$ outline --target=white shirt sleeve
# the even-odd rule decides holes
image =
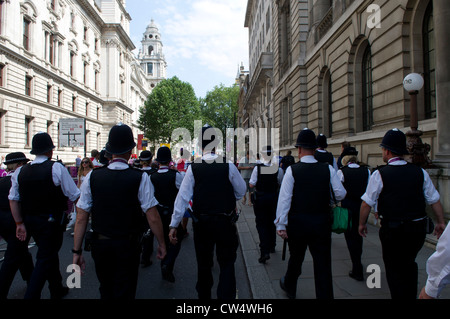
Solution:
[[[192,166],[189,166],[184,177],[179,189],[179,191],[174,203],[174,209],[171,220],[170,227],[178,227],[178,226],[182,219],[186,210],[187,210],[189,206],[189,202],[192,198],[195,184],[195,181],[192,170]]]
[[[138,198],[141,204],[142,211],[145,213],[149,209],[159,204],[157,200],[154,195],[154,187],[148,174],[144,172],[142,175],[140,185],[138,192]]]
[[[428,278],[425,286],[425,290],[428,295],[435,298],[439,297],[440,293],[445,286],[450,283],[450,231],[448,226],[447,226],[440,238],[437,244],[435,252],[429,258],[426,265],[426,269],[428,276]]]
[[[370,177],[366,190],[366,191],[361,198],[364,202],[366,202],[369,206],[374,207],[376,204],[383,187],[383,183],[381,177],[381,176],[378,170],[376,170]]]
[[[293,193],[294,183],[295,181],[293,177],[291,167],[287,167],[284,177],[281,184],[277,206],[276,214],[276,218],[274,222],[277,230],[285,230],[288,223],[288,214],[290,210]]]
[[[440,199],[440,195],[439,193],[434,186],[430,178],[428,173],[423,169],[422,169],[424,176],[423,191],[425,199],[427,204],[431,205],[439,201]]]
[[[229,179],[232,185],[234,190],[234,194],[236,198],[236,200],[240,200],[246,193],[246,184],[244,180],[236,167],[233,163],[229,163]]]
[[[54,163],[52,167],[52,178],[55,186],[61,186],[62,192],[69,200],[73,202],[78,199],[80,195],[80,191],[73,180],[66,168],[62,164],[58,163]]]
[[[340,179],[335,170],[331,165],[329,165],[330,175],[330,180],[332,188],[333,189],[336,200],[339,201],[344,199],[347,193],[347,192],[341,182]]]
[[[249,182],[249,184],[254,185],[256,185],[257,181],[258,171],[257,173],[258,167],[259,166],[255,166],[253,169]]]

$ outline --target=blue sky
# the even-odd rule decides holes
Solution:
[[[177,76],[180,80],[191,83],[198,97],[203,97],[217,85],[231,86],[234,82],[240,64],[244,62],[244,67],[248,71],[248,29],[244,27],[245,14],[247,1],[243,0],[126,0],[126,8],[132,19],[130,27],[130,36],[136,47],[136,55],[141,46],[142,35],[152,18],[160,30],[163,46],[163,50],[168,64],[167,77]]]

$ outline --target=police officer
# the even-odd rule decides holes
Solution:
[[[316,139],[317,144],[318,148],[316,150],[314,154],[315,159],[319,162],[327,163],[333,167],[337,172],[338,168],[338,167],[333,155],[331,152],[325,151],[328,146],[327,141],[327,137],[323,134],[319,134]]]
[[[254,211],[255,215],[255,221],[260,241],[260,257],[258,260],[259,263],[265,263],[270,257],[270,253],[275,251],[276,239],[276,230],[273,222],[275,218],[278,197],[278,193],[283,177],[283,170],[276,164],[272,162],[272,147],[269,145],[263,147],[262,153],[263,157],[263,163],[256,165],[252,172],[249,184],[251,188],[256,188],[255,195]]]
[[[105,150],[112,154],[112,160],[109,165],[94,169],[87,176],[81,187],[81,196],[77,206],[77,218],[74,234],[73,263],[79,265],[84,272],[85,263],[81,247],[90,214],[92,218],[92,224],[93,236],[91,244],[92,257],[95,263],[96,272],[100,285],[101,299],[134,299],[136,291],[139,265],[140,247],[139,241],[142,235],[142,215],[144,211],[149,224],[157,239],[159,244],[157,257],[163,259],[166,253],[161,222],[156,206],[158,203],[154,196],[154,189],[148,176],[142,170],[130,167],[127,163],[136,144],[130,127],[120,123],[111,128]]]
[[[153,245],[154,235],[149,226],[146,216],[143,216],[143,234],[141,242],[142,246],[141,263],[142,267],[147,267],[152,265],[151,255],[153,254]],[[158,170],[158,169],[151,167],[152,157],[153,159],[153,155],[150,150],[145,150],[140,154],[139,158],[141,165],[141,169],[150,176]]]
[[[295,298],[298,278],[301,273],[301,269],[307,247],[309,247],[313,259],[316,296],[319,299],[333,299],[333,291],[331,261],[331,243],[330,184],[337,200],[341,200],[345,197],[346,192],[334,170],[329,164],[318,162],[314,157],[314,152],[316,148],[316,137],[313,131],[306,128],[299,133],[295,147],[298,147],[300,162],[290,166],[287,170],[280,189],[275,222],[278,235],[288,240],[290,255],[288,266],[285,276],[280,279],[280,286],[287,294],[289,298]]]
[[[220,267],[219,283],[217,289],[217,299],[236,299],[236,283],[234,267],[238,245],[238,237],[235,222],[237,218],[236,209],[236,201],[242,198],[246,191],[246,185],[235,165],[231,162],[227,163],[222,158],[215,154],[214,149],[217,145],[217,131],[206,125],[202,130],[199,141],[203,151],[202,162],[196,162],[189,166],[176,199],[174,211],[170,226],[170,234],[171,241],[176,241],[177,228],[181,221],[192,197],[193,197],[193,219],[194,239],[198,268],[198,279],[196,287],[199,299],[210,299],[213,282],[212,272],[214,247],[216,247],[217,260]]]
[[[62,286],[62,278],[59,267],[59,258],[58,254],[63,242],[63,233],[66,228],[66,213],[68,199],[73,202],[77,202],[80,191],[74,182],[67,169],[60,163],[52,160],[54,145],[50,135],[46,133],[37,133],[32,140],[32,148],[30,153],[36,155],[35,160],[17,169],[11,179],[12,184],[9,196],[11,210],[17,226],[16,232],[19,240],[28,241],[32,235],[38,248],[35,265],[25,296],[26,299],[40,299],[42,289],[47,279],[52,299],[61,298],[68,293],[68,288]]]
[[[358,230],[359,226],[359,211],[361,204],[361,197],[365,192],[370,175],[370,170],[365,166],[360,166],[357,159],[358,151],[353,147],[347,147],[342,153],[342,167],[336,172],[347,192],[346,198],[341,201],[341,206],[348,209],[352,223],[351,228],[347,231],[344,234],[352,262],[352,269],[349,273],[350,277],[358,281],[363,281],[363,268],[361,260],[363,245],[363,239],[359,234]]]
[[[6,241],[7,246],[0,272],[0,300],[6,299],[17,270],[19,270],[24,281],[29,282],[34,267],[32,257],[28,250],[28,243],[24,241],[20,241],[16,236],[16,226],[12,216],[8,197],[11,186],[11,176],[17,168],[26,164],[30,160],[21,152],[6,154],[5,162],[7,173],[5,177],[0,178],[0,236]]]
[[[184,236],[185,232],[180,223],[177,229],[177,241],[175,244],[171,244],[169,238],[169,227],[173,211],[174,203],[183,179],[183,175],[177,171],[179,170],[169,168],[169,165],[172,160],[171,151],[169,148],[164,146],[158,149],[156,161],[160,164],[158,171],[151,175],[151,181],[155,188],[155,196],[159,203],[157,207],[159,213],[162,221],[164,233],[164,237],[167,249],[166,257],[162,260],[161,265],[162,278],[170,282],[175,282],[175,278],[173,274],[173,270],[175,262],[180,250],[182,240]]]
[[[445,227],[442,206],[440,202],[440,196],[433,185],[427,172],[418,166],[407,163],[402,156],[409,153],[406,148],[406,135],[398,129],[391,129],[384,136],[381,144],[383,160],[387,165],[380,168],[373,173],[370,179],[365,193],[362,197],[362,202],[360,210],[360,219],[359,232],[361,236],[365,237],[367,232],[366,224],[371,208],[377,204],[378,211],[381,221],[381,227],[379,232],[389,289],[393,299],[404,298],[413,299],[417,298],[418,269],[415,261],[417,254],[423,246],[426,235],[427,216],[425,211],[426,203],[430,205],[437,218],[435,233],[439,238]]]

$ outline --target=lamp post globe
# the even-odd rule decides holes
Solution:
[[[411,92],[417,91],[421,90],[424,84],[424,80],[422,76],[420,74],[416,73],[410,73],[404,78],[403,82],[403,86],[406,91]]]

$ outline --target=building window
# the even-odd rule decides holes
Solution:
[[[53,66],[55,63],[54,59],[55,57],[55,42],[54,35],[50,35],[49,40],[49,61]]]
[[[290,11],[290,2],[286,1],[284,5],[279,9],[279,40],[279,62],[281,71],[280,76],[284,75],[284,73],[288,70],[290,66],[291,34],[291,27],[290,18],[291,20]]]
[[[434,32],[433,9],[432,1],[431,0],[426,10],[423,26],[423,45],[424,67],[424,77],[425,119],[436,118],[436,100],[435,63],[435,47]]]
[[[74,95],[72,97],[72,111],[75,112],[76,112],[77,97]]]
[[[25,146],[29,147],[30,145],[31,147],[31,126],[32,118],[30,117],[25,117],[25,128],[24,126],[25,132]]]
[[[71,77],[74,77],[75,59],[75,54],[72,50],[70,53],[69,69],[69,73]]]
[[[100,120],[100,107],[97,107],[97,112],[96,116],[97,120]]]
[[[147,63],[147,74],[152,75],[153,75],[153,63]]]
[[[4,78],[5,66],[4,64],[0,64],[0,87],[3,87],[4,85]]]
[[[293,116],[292,101],[292,95],[290,94],[288,98],[284,99],[281,104],[281,117],[282,115],[281,122],[281,146],[285,146],[290,145],[292,141],[293,129],[292,114]]]
[[[63,91],[60,89],[58,89],[58,106],[61,107],[62,107],[63,103]]]
[[[32,90],[32,77],[27,75],[25,78],[25,95],[30,96],[31,96]]]
[[[26,18],[24,18],[23,21],[23,45],[24,49],[28,51],[30,48],[30,29],[31,21]]]
[[[99,71],[97,70],[95,70],[95,74],[94,78],[95,84],[94,82],[95,91],[97,91],[98,93],[99,87]]]
[[[88,65],[85,61],[83,67],[83,80],[85,85],[88,85]]]
[[[2,28],[3,20],[4,4],[4,0],[0,0],[0,34],[2,34]]]
[[[52,85],[48,84],[47,87],[47,103],[51,103],[52,97]]]
[[[89,107],[90,105],[89,104],[91,103],[87,102],[86,101],[85,107],[86,105],[85,110],[85,114],[87,118],[89,115]]]
[[[363,131],[368,131],[372,129],[373,123],[373,92],[372,85],[373,87],[372,72],[372,59],[370,46],[368,45],[365,50],[362,61],[362,109]]]

